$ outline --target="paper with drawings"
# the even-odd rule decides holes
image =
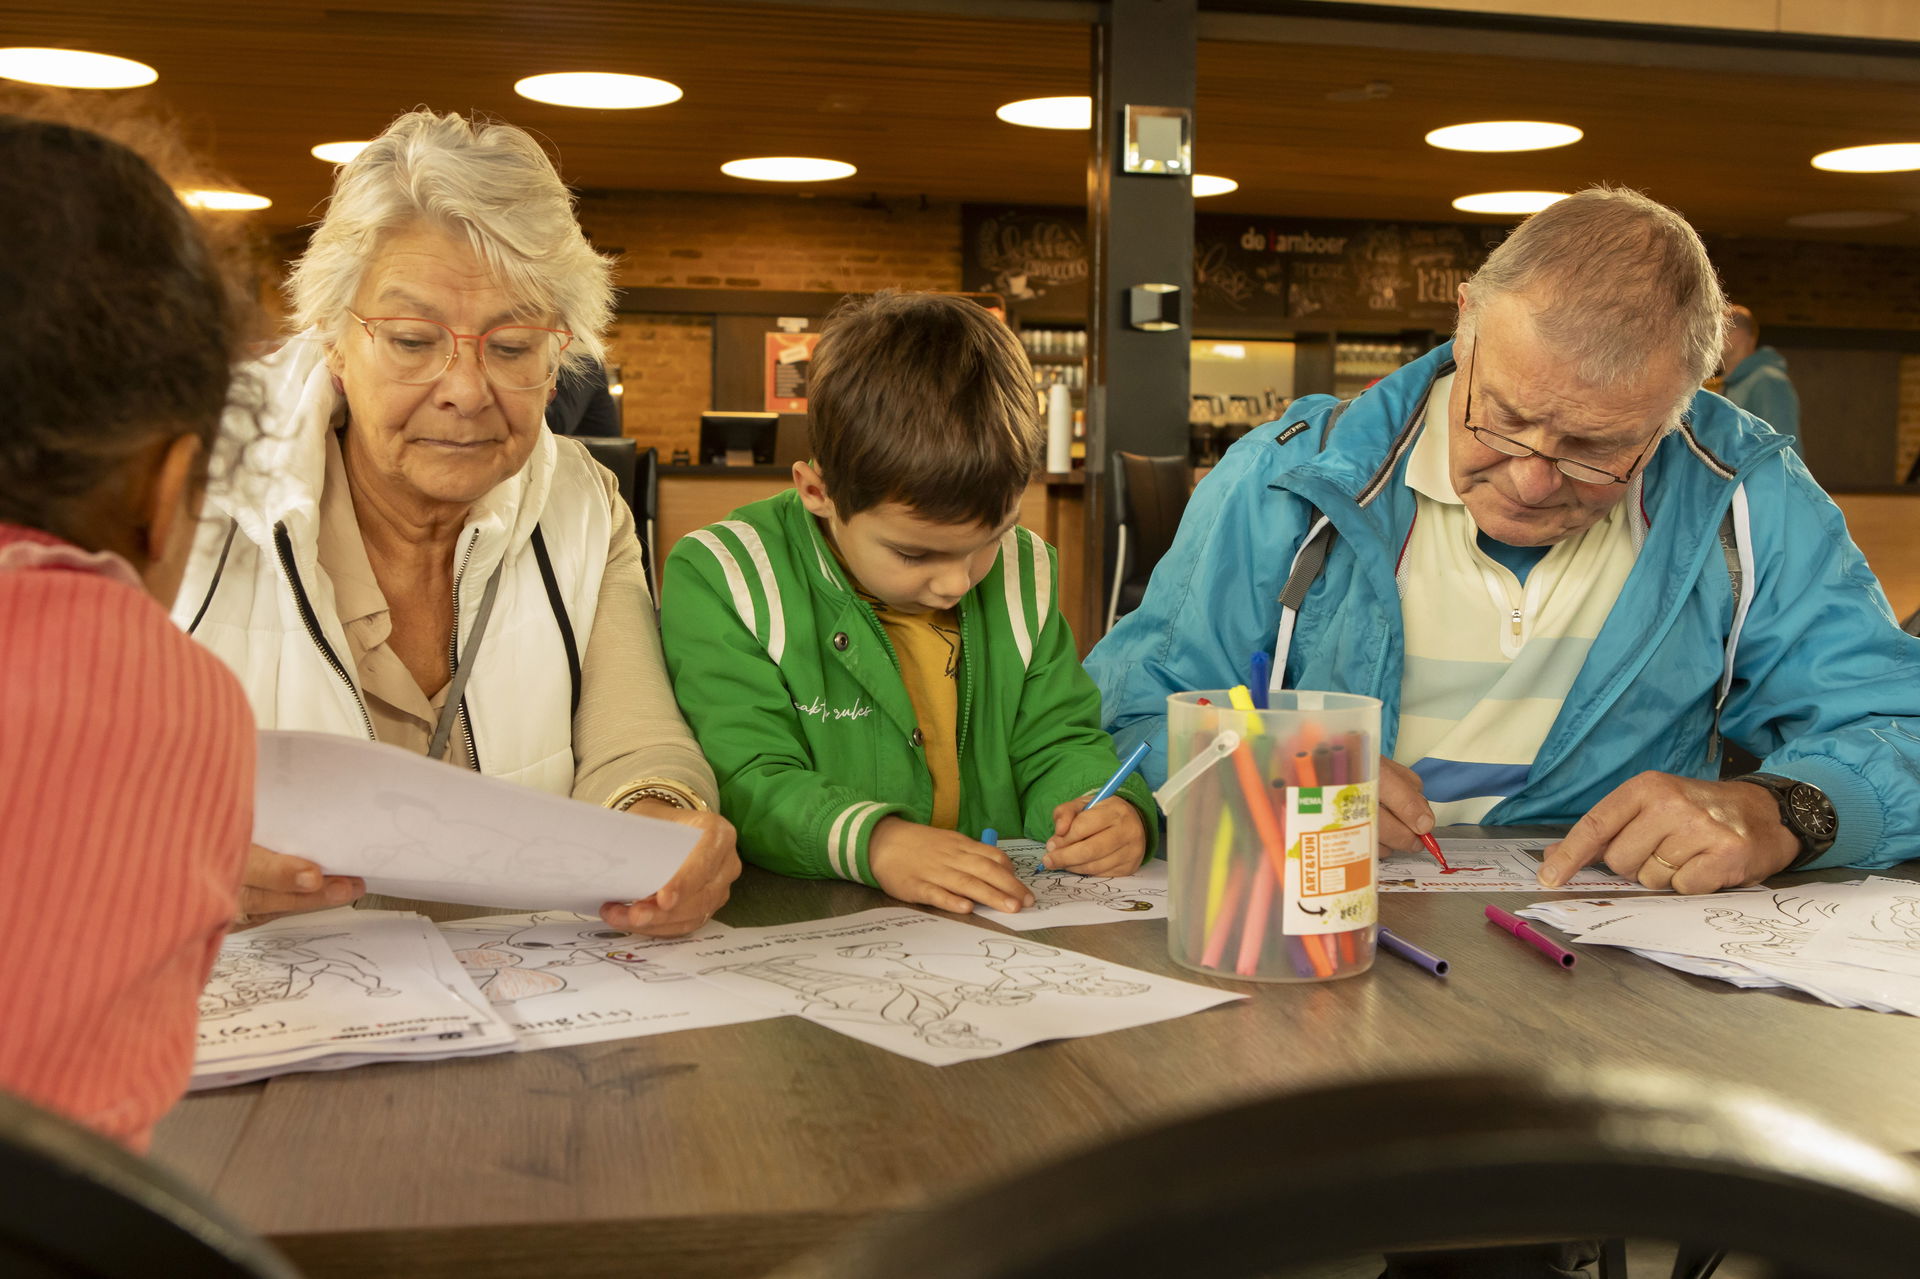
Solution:
[[[425,919],[406,912],[357,911],[345,908],[279,920],[226,938],[200,999],[194,1087],[218,1086],[235,1080],[217,1077],[245,1071],[251,1078],[342,1053],[373,1054],[381,1059],[494,1050],[511,1043],[513,1038]]]
[[[565,912],[488,916],[440,924],[440,931],[469,976],[514,1031],[519,1051],[655,1034],[762,1019],[779,1015],[771,1009],[699,980],[682,971],[654,963],[649,952],[663,943],[611,929],[597,917]],[[712,922],[697,937],[720,936],[730,930]]]
[[[721,937],[664,944],[652,956],[727,990],[899,1054],[937,1066],[988,1057],[1044,1040],[1095,1034],[1173,1018],[1244,996],[1145,973],[1037,942],[902,908],[883,908],[835,919],[784,926],[731,930]]]
[[[390,746],[325,733],[261,732],[253,841],[278,852],[310,858],[332,874],[361,876],[372,891],[401,897],[511,908],[548,907],[595,913],[604,902],[640,900],[666,883],[699,838],[691,827],[601,808],[481,775]]]
[[[1542,902],[1517,913],[1577,934],[1577,942],[1619,946],[1669,967],[1746,986],[1783,986],[1799,990],[1832,1005],[1920,1015],[1920,976],[1884,971],[1808,955],[1812,942],[1849,915],[1861,884],[1806,884],[1793,889],[1752,889],[1693,896]]]
[[[1428,853],[1382,853],[1379,862],[1379,891],[1545,891],[1537,878],[1541,851],[1554,841],[1534,839],[1442,839],[1438,840],[1453,871],[1443,871]],[[1578,870],[1561,891],[1650,891],[1646,886],[1611,873],[1604,865],[1596,864]]]
[[[1162,859],[1149,859],[1134,875],[1100,878],[1043,869],[1040,863],[1046,849],[1042,843],[1026,840],[1000,840],[999,847],[1013,863],[1017,874],[1036,896],[1035,905],[1013,914],[976,905],[974,914],[1018,931],[1164,917],[1167,912],[1167,863]]]
[[[1870,876],[1842,901],[1841,909],[1829,926],[1820,930],[1800,949],[1801,958],[1828,960],[1920,977],[1920,882]]]

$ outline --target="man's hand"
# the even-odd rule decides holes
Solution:
[[[970,913],[975,903],[1012,914],[1034,903],[1033,895],[1015,873],[1010,859],[1000,850],[955,832],[914,823],[889,815],[876,826],[869,842],[869,868],[883,890],[900,901],[929,905],[956,913]]]
[[[626,811],[694,827],[701,837],[673,877],[650,897],[631,903],[605,903],[600,917],[612,927],[647,936],[668,937],[685,935],[701,929],[729,898],[731,884],[741,872],[734,827],[717,813],[691,810],[655,800],[642,800]]]
[[[1418,836],[1431,832],[1435,824],[1433,811],[1425,799],[1423,780],[1410,769],[1383,756],[1380,760],[1378,783],[1378,840],[1384,848],[1397,852],[1420,852],[1424,850]]]
[[[325,876],[319,866],[307,859],[276,853],[257,844],[251,846],[243,874],[234,929],[251,927],[286,915],[326,909],[354,901],[366,893],[364,881],[355,877]]]
[[[1614,790],[1580,820],[1565,839],[1545,850],[1538,878],[1544,887],[1559,887],[1577,870],[1601,858],[1612,871],[1653,888],[1689,894],[1707,893],[1730,887],[1757,884],[1788,866],[1800,852],[1799,840],[1781,823],[1778,805],[1772,793],[1752,783],[1695,780],[1656,772],[1643,772]]]
[[[1053,812],[1055,831],[1041,864],[1049,869],[1065,870],[1088,876],[1108,877],[1131,874],[1139,868],[1146,854],[1147,836],[1139,813],[1132,803],[1116,795],[1089,810],[1085,797],[1061,803]]]

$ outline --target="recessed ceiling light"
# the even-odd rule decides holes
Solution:
[[[1239,184],[1233,179],[1214,175],[1196,174],[1192,180],[1192,194],[1194,198],[1202,198],[1231,192],[1237,189]]]
[[[1785,220],[1789,225],[1806,228],[1837,229],[1862,228],[1889,225],[1903,221],[1912,216],[1909,212],[1894,210],[1850,210],[1792,215]]]
[[[515,93],[532,100],[559,106],[596,109],[637,109],[667,104],[682,98],[682,91],[677,85],[655,78],[615,73],[587,72],[568,72],[537,75],[521,79],[514,84]]]
[[[1540,191],[1505,191],[1470,194],[1459,197],[1451,202],[1453,208],[1466,212],[1498,214],[1530,214],[1535,213],[1564,198],[1569,193]]]
[[[1091,97],[1082,95],[1026,99],[1005,104],[996,110],[996,116],[1005,122],[1028,127],[1064,130],[1085,130],[1091,127]]]
[[[207,189],[191,189],[178,192],[183,203],[195,208],[214,211],[250,211],[268,208],[272,202],[267,198],[243,191]]]
[[[1857,146],[1828,151],[1815,156],[1810,163],[1821,170],[1845,172],[1888,172],[1920,170],[1920,142]]]
[[[76,50],[28,47],[0,48],[0,77],[40,84],[71,88],[108,89],[136,87],[152,83],[157,79],[157,72],[146,64],[122,57]]]
[[[759,157],[738,159],[724,163],[720,169],[729,176],[760,181],[791,182],[824,181],[844,178],[852,175],[857,171],[854,165],[836,160],[806,157]]]
[[[1579,128],[1564,124],[1536,121],[1488,121],[1437,128],[1426,134],[1425,141],[1436,148],[1472,152],[1514,152],[1546,149],[1568,145],[1581,139],[1584,135]]]
[[[336,164],[349,163],[370,145],[370,141],[343,141],[318,144],[310,149],[311,154],[318,159]]]

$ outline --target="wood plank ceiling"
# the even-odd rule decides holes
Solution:
[[[722,176],[720,163],[744,155],[815,154],[856,163],[856,178],[815,187],[821,194],[1071,204],[1083,199],[1086,135],[1015,128],[994,119],[993,108],[1012,98],[1086,91],[1088,31],[1076,23],[656,0],[372,4],[198,0],[183,4],[39,0],[0,7],[0,44],[47,44],[120,53],[155,65],[162,79],[140,93],[167,107],[235,181],[275,202],[260,219],[276,230],[308,222],[326,195],[332,167],[307,155],[317,142],[368,136],[412,105],[489,112],[544,135],[577,187],[758,193],[785,189]],[[1281,215],[1460,220],[1448,201],[1465,192],[1514,187],[1568,189],[1597,180],[1633,185],[1673,204],[1709,231],[1920,244],[1920,174],[1840,175],[1812,170],[1808,157],[1831,146],[1920,139],[1920,96],[1911,85],[1368,49],[1203,42],[1199,56],[1198,167],[1242,183],[1202,209]],[[519,76],[588,68],[668,78],[686,91],[680,103],[638,112],[590,112],[531,103],[511,91]],[[1426,129],[1467,120],[1518,117],[1570,121],[1587,130],[1585,141],[1558,151],[1506,156],[1460,156],[1424,146]],[[1788,215],[1847,209],[1895,209],[1915,215],[1894,226],[1833,234],[1792,229]],[[1393,87],[1379,100],[1338,101],[1373,80]]]

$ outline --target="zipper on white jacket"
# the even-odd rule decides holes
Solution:
[[[377,735],[364,701],[341,660],[325,639],[294,565],[289,538],[284,522],[274,525],[274,541],[275,549],[304,625],[312,641],[350,692],[359,711],[369,740],[377,741]]]

